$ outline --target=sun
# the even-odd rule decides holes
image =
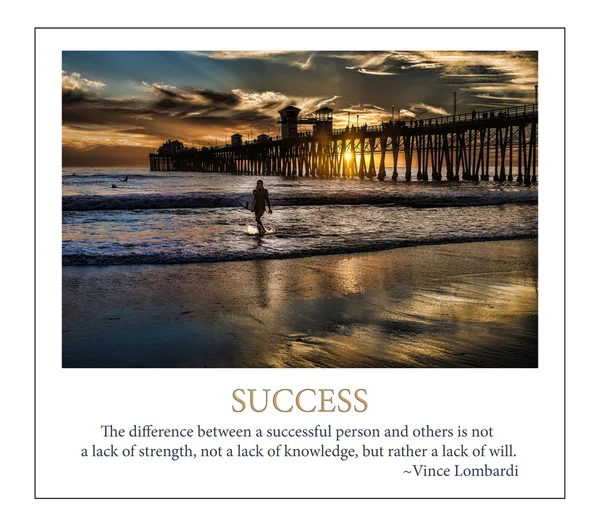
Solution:
[[[346,161],[350,161],[352,158],[352,154],[351,152],[347,152],[346,151],[345,156]]]

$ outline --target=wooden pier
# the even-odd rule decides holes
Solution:
[[[234,145],[198,149],[185,147],[178,141],[168,142],[155,154],[150,154],[150,168],[154,171],[194,171],[248,174],[264,176],[273,175],[323,177],[362,177],[385,179],[387,167],[393,167],[392,179],[396,180],[401,169],[405,180],[466,180],[472,181],[489,180],[492,167],[494,180],[500,182],[513,180],[528,185],[536,183],[538,106],[536,104],[427,119],[407,121],[394,120],[377,126],[348,127],[327,132],[317,129],[313,132],[300,132],[295,136],[277,139],[267,137]]]

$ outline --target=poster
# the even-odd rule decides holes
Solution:
[[[36,498],[155,498],[540,499],[565,497],[563,283],[560,276],[563,187],[543,181],[562,177],[562,129],[556,123],[564,73],[559,66],[564,44],[560,31],[497,30],[496,49],[472,47],[479,30],[455,31],[449,44],[445,30],[337,30],[336,46],[324,30],[296,30],[298,36],[282,49],[283,30],[137,30],[134,47],[128,30],[46,31],[36,34],[37,86],[62,72],[62,84],[36,90],[38,138],[36,152],[62,171],[61,184],[37,166],[36,193],[57,195],[37,203],[48,220],[37,224],[38,249],[54,254],[38,269],[38,306],[48,314],[38,317],[36,356]],[[262,218],[234,203],[248,195],[261,208],[259,178],[270,193]],[[553,133],[544,133],[544,96],[552,106]],[[62,137],[44,132],[57,126],[62,125]],[[144,165],[134,165],[142,148]]]

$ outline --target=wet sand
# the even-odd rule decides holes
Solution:
[[[153,266],[63,267],[63,367],[537,367],[537,239],[415,247],[360,254],[322,256],[296,259]]]

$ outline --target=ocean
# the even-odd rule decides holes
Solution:
[[[251,193],[260,177],[219,173],[175,172],[153,172],[146,168],[64,168],[62,175],[63,238],[62,254],[63,266],[169,264],[293,258],[310,256],[374,251],[411,246],[497,240],[537,238],[537,185],[529,188],[510,182],[393,182],[389,172],[386,180],[262,177],[271,199],[274,214],[263,217],[269,234],[262,237],[258,235],[253,214],[237,204],[235,199]]]

